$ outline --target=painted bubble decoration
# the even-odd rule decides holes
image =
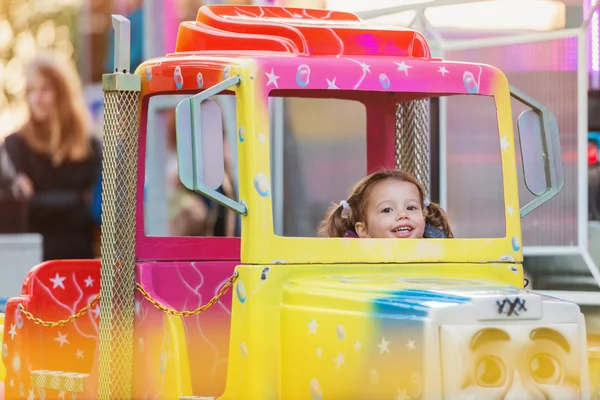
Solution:
[[[261,197],[268,197],[270,194],[270,186],[267,178],[265,174],[264,173],[260,173],[255,177],[254,182],[254,184],[255,188]]]
[[[378,384],[379,380],[379,375],[376,369],[371,369],[369,375],[371,383],[375,385]]]
[[[465,88],[469,93],[473,94],[478,92],[479,90],[479,84],[476,80],[472,72],[468,71],[465,71],[463,75],[463,83]]]
[[[177,88],[177,89],[181,89],[183,86],[184,80],[183,82],[183,77],[182,72],[180,66],[177,66],[174,71],[174,81]]]
[[[15,313],[15,318],[17,327],[20,329],[23,327],[24,322],[20,312],[20,310],[17,306]]]
[[[343,340],[346,336],[346,334],[345,329],[343,325],[338,325],[336,329],[337,336],[339,340]]]
[[[240,142],[244,142],[245,138],[245,129],[243,126],[239,128],[238,132],[239,140]]]
[[[19,373],[21,365],[21,361],[19,356],[20,355],[16,354],[13,356],[12,365],[13,370],[15,373]]]
[[[422,392],[421,383],[421,378],[418,372],[416,372],[411,376],[410,383],[408,390],[410,396],[414,398],[418,398],[420,397]]]
[[[3,357],[6,358],[8,355],[8,348],[7,343],[3,343],[2,350]]]
[[[313,400],[321,400],[322,398],[322,393],[319,382],[315,379],[312,379],[310,383],[310,393]]]
[[[152,69],[151,67],[147,67],[145,70],[146,77],[149,82],[152,78]]]
[[[248,352],[247,346],[246,346],[245,342],[242,342],[240,345],[240,351],[242,356],[245,357],[247,356]]]
[[[518,236],[514,236],[512,239],[512,246],[514,251],[519,251],[521,248],[521,244],[520,240]]]
[[[138,351],[141,353],[143,353],[144,349],[144,342],[143,338],[139,338],[138,343]]]
[[[222,75],[222,79],[225,80],[229,78],[230,76],[230,67],[228,66],[226,66],[223,71]]]
[[[22,381],[19,385],[19,392],[21,396],[24,396],[25,394],[24,389],[24,385]]]
[[[236,286],[236,292],[238,299],[242,304],[245,303],[247,297],[245,288],[244,284],[242,280],[239,280]]]
[[[162,351],[160,357],[160,372],[161,374],[165,374],[167,365],[167,355],[165,351]]]
[[[379,77],[379,82],[381,86],[385,89],[387,89],[390,87],[391,83],[391,82],[387,75],[382,73]]]
[[[296,82],[299,86],[304,87],[306,87],[309,83],[311,71],[309,66],[305,64],[303,64],[298,67],[296,74]]]
[[[39,388],[38,393],[40,400],[45,400],[46,396],[45,391],[43,388]]]
[[[203,76],[201,72],[198,72],[197,77],[196,75],[196,80],[198,88],[202,88],[204,84],[204,81]]]

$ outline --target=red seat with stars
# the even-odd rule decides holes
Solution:
[[[18,305],[23,304],[24,308],[36,317],[46,321],[56,321],[68,318],[90,303],[99,292],[100,286],[100,260],[60,260],[45,262],[33,268],[24,280],[21,296],[8,300],[6,307],[2,356],[6,367],[5,390],[5,398],[41,398],[41,389],[33,388],[29,371],[42,370],[84,373],[91,373],[93,364],[99,327],[99,305],[95,306],[90,312],[72,322],[61,326],[47,327],[36,324],[19,311]],[[46,398],[54,398],[60,394],[46,390],[44,394]]]

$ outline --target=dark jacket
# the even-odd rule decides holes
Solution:
[[[6,147],[2,144],[0,144],[0,198],[15,198],[19,196],[16,189],[15,182],[17,175],[15,167],[10,158],[6,150]]]
[[[65,162],[58,167],[54,166],[47,155],[37,153],[30,149],[22,137],[16,133],[7,137],[5,141],[6,149],[15,167],[17,173],[23,173],[31,180],[34,187],[34,196],[28,201],[28,231],[39,233],[43,236],[44,260],[90,258],[94,257],[93,246],[93,232],[94,224],[85,195],[91,195],[92,188],[99,177],[101,166],[101,145],[99,140],[92,139],[92,154],[88,159],[80,162]]]

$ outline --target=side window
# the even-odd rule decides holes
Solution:
[[[239,218],[234,212],[199,194],[185,188],[179,179],[178,170],[175,109],[178,103],[188,96],[163,95],[152,97],[149,102],[147,118],[144,200],[144,228],[146,236],[239,236],[240,230]],[[232,198],[237,198],[238,189],[237,178],[236,134],[235,129],[236,117],[235,96],[226,94],[210,97],[220,108],[223,121],[224,139],[223,143],[225,175],[223,182],[217,190]]]
[[[440,98],[446,105],[445,127],[446,131],[446,161],[445,168],[447,209],[454,235],[458,238],[496,238],[505,236],[506,226],[506,209],[509,205],[505,207],[502,165],[502,148],[509,145],[501,142],[498,128],[495,101],[491,96],[454,95]],[[519,205],[512,205],[512,212],[519,213]]]

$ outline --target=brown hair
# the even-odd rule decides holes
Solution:
[[[56,100],[54,109],[49,121],[42,123],[37,122],[31,117],[20,130],[20,134],[32,150],[38,153],[49,155],[53,164],[57,166],[66,161],[83,161],[91,155],[91,144],[89,133],[91,126],[91,118],[81,91],[81,84],[77,75],[71,68],[69,64],[53,55],[46,54],[37,56],[27,67],[27,77],[38,74],[48,80],[54,91]]]
[[[355,185],[349,198],[346,200],[349,206],[347,213],[344,213],[344,207],[340,204],[335,204],[330,207],[326,214],[325,218],[321,223],[318,230],[319,236],[332,237],[343,237],[346,232],[350,231],[354,232],[356,223],[366,221],[366,211],[367,201],[370,193],[375,184],[385,180],[393,179],[413,183],[418,189],[422,205],[427,197],[425,189],[412,175],[402,171],[394,170],[381,170],[365,177]],[[427,223],[433,226],[443,230],[447,237],[451,238],[453,236],[446,213],[438,204],[431,202],[428,206],[423,208],[423,213]]]

